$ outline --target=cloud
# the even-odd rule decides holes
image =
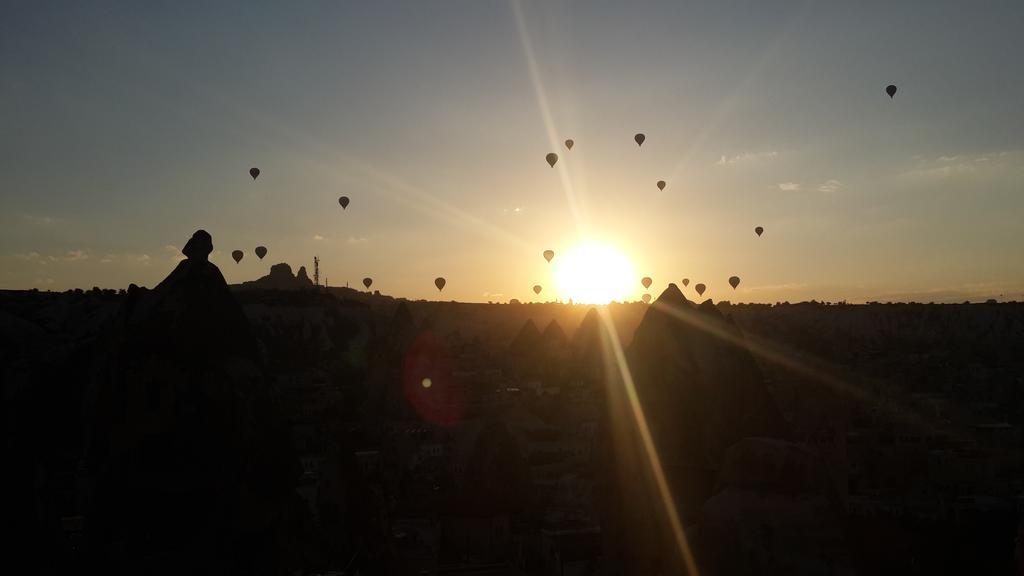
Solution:
[[[186,257],[177,246],[170,244],[164,246],[164,251],[168,253],[171,261],[176,262],[186,259]]]
[[[14,257],[21,260],[43,264],[50,262],[67,261],[65,262],[88,260],[89,256],[84,250],[72,250],[61,256],[48,255],[44,256],[37,252],[33,252],[18,254],[14,254]]]
[[[841,182],[835,179],[831,179],[818,186],[817,190],[821,192],[829,193],[833,193],[839,190],[841,186]]]
[[[136,258],[137,261],[143,264],[147,264],[149,263],[151,259],[149,255],[147,254],[142,254]]]
[[[994,173],[999,170],[1010,168],[1020,168],[1024,163],[1024,158],[1020,152],[1013,152],[1004,151],[995,153],[970,155],[966,154],[946,155],[930,158],[919,155],[914,156],[915,165],[898,176],[911,179],[945,179],[958,176],[988,173]]]
[[[36,252],[30,252],[28,253],[22,253],[14,254],[13,257],[20,260],[45,263],[41,261],[41,255]]]
[[[761,162],[773,160],[779,156],[778,151],[766,151],[764,152],[753,152],[741,153],[730,157],[723,154],[715,164],[719,166],[723,166],[732,165],[740,163],[753,162]]]
[[[23,220],[31,224],[42,226],[48,226],[54,223],[54,218],[47,216],[41,216],[29,214],[22,214],[21,217]]]
[[[104,257],[99,260],[99,262],[103,264],[110,263],[116,258],[116,256],[112,254],[108,254],[103,256]]]
[[[754,286],[746,287],[745,290],[749,292],[770,291],[787,291],[802,290],[808,287],[808,284],[804,283],[786,283],[784,284]]]
[[[836,179],[830,179],[813,188],[819,192],[828,193],[832,193],[836,192],[842,187],[842,183]],[[799,183],[795,182],[783,182],[775,184],[780,191],[792,192],[804,190],[803,186]]]
[[[905,302],[909,301],[928,302],[960,302],[967,300],[978,302],[992,298],[1003,300],[1017,299],[1022,292],[1022,287],[1018,284],[1003,282],[975,282],[926,289],[884,292],[873,295],[864,300]]]
[[[964,163],[958,163],[958,164],[939,166],[932,168],[914,170],[907,173],[908,176],[922,178],[947,178],[954,175],[975,173],[976,169],[975,165]]]
[[[369,241],[366,237],[350,237],[345,241],[349,244],[363,244]]]
[[[313,240],[318,241],[322,241],[326,239],[325,237],[319,234],[315,234],[313,237]]]

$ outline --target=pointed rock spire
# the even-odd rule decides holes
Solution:
[[[541,335],[532,319],[528,319],[512,342],[510,347],[513,353],[520,354],[527,354],[535,351],[541,339]]]
[[[568,341],[566,334],[556,319],[552,319],[548,324],[542,334],[542,340],[545,346],[550,347],[560,347],[566,345]]]

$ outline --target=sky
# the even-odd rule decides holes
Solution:
[[[4,2],[0,8],[0,289],[154,286],[174,268],[186,239],[199,227],[213,234],[213,260],[231,283],[262,277],[277,261],[311,270],[314,254],[329,285],[356,285],[372,276],[374,289],[399,297],[488,301],[565,297],[554,289],[535,297],[530,288],[554,282],[554,267],[540,256],[546,248],[562,255],[589,241],[610,246],[627,256],[637,277],[629,299],[645,293],[639,277],[651,276],[653,295],[684,278],[708,284],[707,298],[760,302],[811,300],[896,301],[1024,300],[1024,65],[1024,2],[650,2],[468,0],[464,1],[240,3],[132,2]],[[438,275],[448,280],[440,297],[432,281]],[[258,244],[270,251],[262,262],[252,252]],[[544,159],[550,151],[560,155],[554,169]],[[238,265],[229,256],[235,248],[246,252]],[[726,282],[732,274],[743,279],[735,291]],[[341,194],[352,198],[346,211],[337,204]],[[899,87],[892,100],[884,92],[888,83]],[[247,173],[255,165],[263,172],[255,182]],[[642,147],[632,141],[636,132],[647,134]]]

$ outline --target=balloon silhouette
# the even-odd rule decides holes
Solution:
[[[634,139],[638,146],[642,145],[646,138],[644,134],[642,133],[637,133],[634,137]]]
[[[695,289],[698,294],[698,295],[702,295],[707,287],[703,283],[699,283],[695,285]]]
[[[646,277],[642,278],[641,283],[644,287],[646,290],[650,287],[652,283],[652,279],[649,277]]]
[[[548,153],[545,158],[546,158],[547,163],[552,167],[554,166],[558,159],[558,155],[554,153]]]
[[[346,209],[350,202],[350,199],[346,196],[341,196],[338,201],[341,206],[344,209],[342,210]]]
[[[740,278],[737,276],[732,276],[728,279],[729,283],[732,287],[734,290],[740,283]]]
[[[566,139],[564,143],[567,149],[570,150],[573,148],[574,144],[574,140],[570,139]]]
[[[659,180],[657,183],[657,188],[658,186],[659,190],[664,190],[664,189],[666,186],[666,182],[662,180]]]
[[[436,286],[439,291],[443,290],[446,284],[446,280],[442,277],[439,277],[434,280],[435,287]]]
[[[367,277],[362,280],[363,285],[368,289],[369,289],[373,282],[372,278],[368,277]]]
[[[651,295],[646,293],[642,295],[642,301],[646,304],[650,302],[651,300]]]
[[[688,286],[688,285],[690,281],[688,278],[684,278],[682,281],[682,283],[684,287]]]
[[[267,253],[267,248],[263,246],[257,246],[254,251],[258,258],[262,260]]]
[[[250,176],[255,180],[260,174],[260,169],[258,168],[254,167],[249,170],[249,172]]]
[[[764,230],[765,229],[761,226],[757,226],[756,228],[755,226],[755,232],[759,237],[763,234]]]
[[[892,99],[897,91],[897,87],[891,84],[886,87],[885,91],[890,97]]]
[[[232,253],[232,257],[236,263],[238,263],[242,260],[243,256],[243,252],[240,250],[234,250]]]
[[[534,293],[539,295],[539,294],[542,290],[542,286],[540,285],[534,285],[533,288]]]
[[[546,250],[543,252],[543,256],[547,262],[550,262],[553,258],[555,254],[553,250]]]

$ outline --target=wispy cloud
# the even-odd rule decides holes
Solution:
[[[19,253],[12,255],[15,259],[32,262],[46,263],[44,262],[41,255],[37,252],[31,252],[27,253]]]
[[[363,244],[369,241],[366,237],[350,237],[345,241],[349,244]]]
[[[776,151],[767,151],[763,152],[751,152],[741,153],[733,156],[721,155],[719,159],[715,164],[719,166],[725,166],[751,162],[763,162],[776,159],[780,154]]]
[[[1024,155],[1019,152],[1002,151],[993,153],[972,155],[966,154],[944,155],[933,158],[917,155],[913,157],[914,166],[900,174],[901,177],[913,179],[944,179],[958,176],[979,174],[985,171],[993,171],[1013,167],[1019,168],[1024,166]]]
[[[798,191],[802,188],[799,183],[791,182],[785,182],[777,184],[778,188],[783,191]]]
[[[20,260],[42,264],[50,262],[69,262],[86,260],[90,258],[89,254],[83,250],[73,250],[59,256],[55,255],[43,255],[37,252],[22,253],[14,254],[13,257]]]
[[[809,286],[805,283],[787,283],[783,284],[755,286],[746,287],[745,290],[749,292],[776,291],[790,291],[803,290]]]
[[[992,298],[1003,300],[1017,299],[1024,295],[1021,285],[1007,282],[975,282],[916,290],[892,291],[879,293],[865,299],[884,302],[889,301],[903,302],[907,301],[930,302],[961,302],[965,300],[976,302],[982,301]]]
[[[840,189],[841,185],[841,181],[834,179],[830,179],[818,186],[817,190],[821,192],[828,193],[832,193],[836,192]]]
[[[136,259],[136,261],[143,264],[147,264],[149,263],[151,259],[149,255],[147,254],[140,254]]]
[[[315,234],[313,237],[313,240],[318,241],[322,241],[327,239],[323,236],[319,234]]]
[[[21,216],[22,220],[31,224],[39,226],[47,226],[51,225],[56,221],[52,217],[43,215],[23,214]]]
[[[185,259],[185,256],[177,246],[170,244],[164,246],[164,250],[169,256],[172,262],[179,262]]]

